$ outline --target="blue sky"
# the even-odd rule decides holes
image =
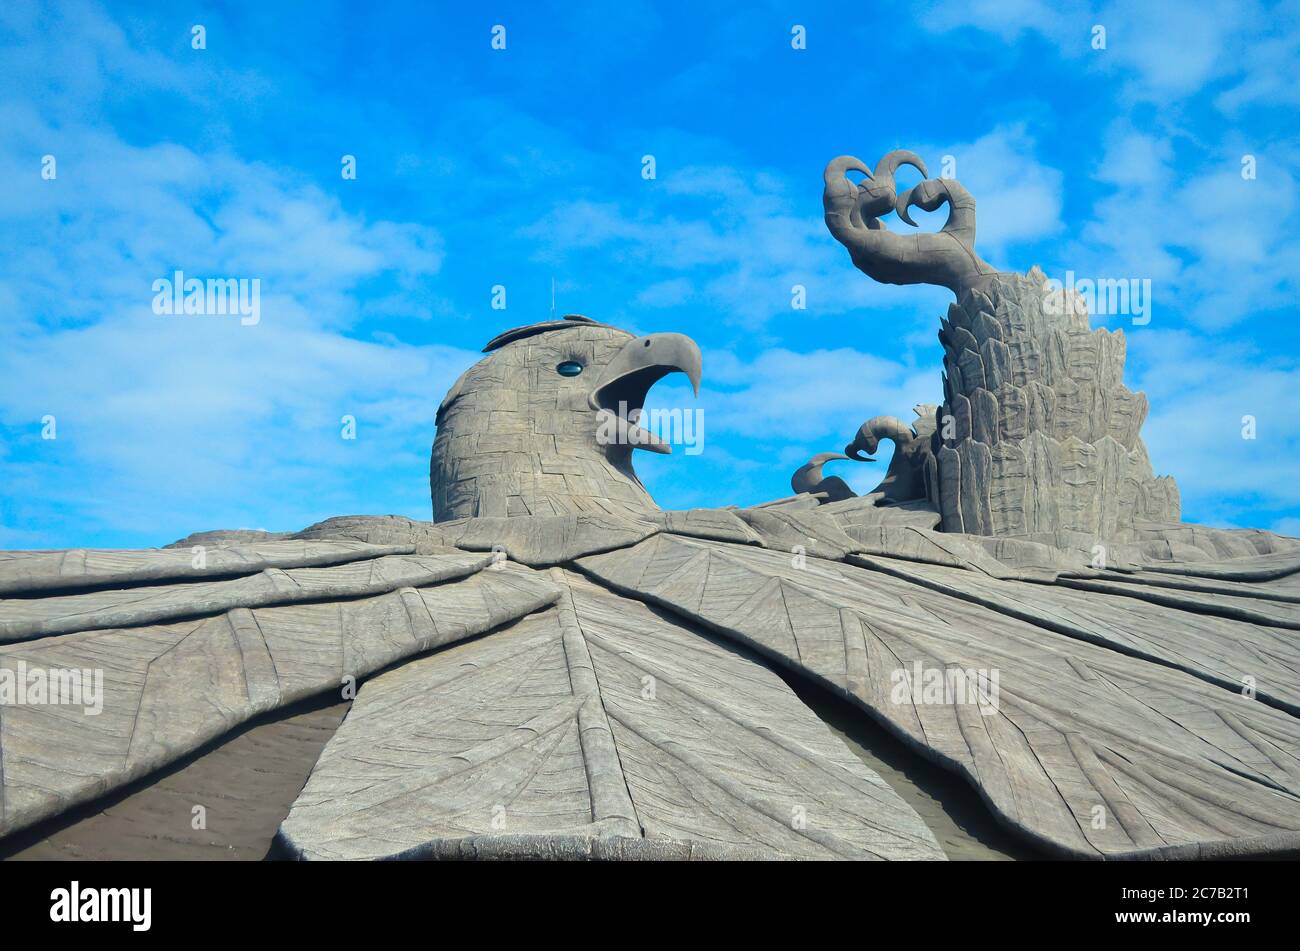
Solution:
[[[670,378],[654,390],[652,405],[698,405],[706,415],[703,454],[638,455],[638,472],[664,508],[753,503],[788,494],[790,473],[813,452],[839,449],[864,419],[940,400],[938,322],[950,296],[943,289],[880,287],[856,271],[821,223],[821,169],[832,156],[914,148],[935,168],[945,154],[979,202],[979,252],[999,268],[1151,279],[1154,313],[1145,327],[1121,317],[1094,318],[1128,335],[1128,384],[1153,400],[1145,435],[1156,470],[1179,479],[1186,520],[1300,533],[1300,332],[1296,315],[1300,272],[1300,3],[1178,3],[962,2],[919,5],[662,3],[656,4],[31,3],[5,0],[0,18],[0,547],[149,546],[212,528],[297,529],[334,514],[429,515],[427,468],[435,408],[449,385],[497,331],[548,317],[553,279],[559,307],[639,331],[685,331],[705,350],[705,383],[698,402]],[[154,315],[152,282],[181,268],[190,276],[260,278],[260,324]],[[879,465],[840,464],[837,472],[865,491],[884,473]],[[807,310],[791,310],[791,285],[807,287]],[[340,439],[341,416],[357,418],[357,439]],[[490,308],[494,284],[507,287],[506,311]],[[342,155],[356,155],[356,180],[340,176]],[[1243,415],[1257,417],[1257,439],[1241,439]],[[807,49],[791,49],[793,25],[806,27]],[[655,155],[657,178],[641,178],[643,155]],[[495,24],[506,26],[506,49],[490,48]],[[191,48],[193,25],[206,27],[206,49]],[[41,439],[44,416],[55,416],[57,439]],[[1106,49],[1092,49],[1093,26],[1106,27]],[[44,155],[56,157],[57,178],[41,177]],[[1256,178],[1242,179],[1244,155],[1255,156]]]

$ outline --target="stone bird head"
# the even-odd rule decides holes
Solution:
[[[430,483],[435,522],[470,516],[554,515],[581,512],[632,514],[657,508],[634,471],[631,458],[634,448],[666,453],[672,448],[637,425],[648,391],[655,382],[673,372],[685,372],[698,395],[702,358],[696,342],[679,333],[639,336],[574,314],[564,318],[509,330],[490,341],[484,350],[488,355],[461,375],[440,405],[430,467]]]

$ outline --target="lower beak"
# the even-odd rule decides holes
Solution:
[[[694,394],[698,396],[702,370],[702,356],[698,346],[691,338],[679,333],[662,333],[636,338],[626,343],[600,374],[589,398],[592,409],[616,415],[617,437],[621,444],[661,453],[671,453],[670,445],[640,428],[636,422],[650,388],[663,377],[675,372],[685,373],[691,382]]]

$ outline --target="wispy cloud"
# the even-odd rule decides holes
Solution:
[[[372,304],[415,316],[439,306],[434,282],[443,261],[443,238],[427,224],[352,215],[334,198],[297,175],[223,150],[205,153],[174,143],[133,144],[93,121],[107,88],[93,79],[107,71],[169,88],[184,84],[156,55],[134,51],[120,30],[85,6],[84,18],[66,17],[75,48],[97,60],[69,67],[67,94],[50,100],[58,121],[10,97],[0,107],[8,134],[0,145],[0,168],[10,185],[0,195],[0,220],[5,221],[0,291],[7,315],[0,350],[0,420],[5,430],[5,543],[82,545],[107,538],[157,545],[196,528],[195,513],[220,525],[265,524],[288,529],[335,511],[370,508],[364,480],[401,471],[411,490],[399,493],[410,515],[428,514],[418,480],[404,476],[420,469],[438,399],[473,355],[452,346],[407,346],[392,338],[349,336]],[[223,317],[161,316],[152,311],[153,281],[180,269],[189,277],[258,280],[262,320],[254,327]],[[357,440],[341,439],[343,415],[357,418]],[[41,177],[42,155],[54,155],[56,178]],[[54,417],[56,439],[41,439],[45,417]]]
[[[753,503],[772,497],[773,485],[785,487],[777,494],[788,494],[790,475],[816,452],[841,451],[864,421],[874,415],[895,415],[910,425],[915,420],[914,405],[942,400],[934,374],[868,353],[846,348],[800,352],[773,347],[747,359],[725,350],[705,352],[706,384],[697,400],[671,376],[652,391],[647,407],[698,407],[703,413],[706,434],[704,452],[691,458],[636,461],[651,490],[691,491],[692,504],[719,506],[744,500]],[[879,483],[886,469],[893,446],[886,441],[874,465],[844,463],[835,470],[862,492]]]
[[[1194,13],[1177,0],[1096,3],[1073,0],[943,0],[921,22],[938,33],[972,27],[1013,45],[1034,34],[1048,41],[1062,57],[1101,74],[1118,78],[1123,84],[1121,101],[1173,104],[1210,86],[1219,86],[1215,105],[1227,112],[1276,96],[1295,103],[1300,61],[1297,57],[1296,25],[1300,22],[1300,5],[1292,0],[1259,3],[1254,0],[1212,0],[1197,5]]]
[[[942,159],[949,156],[953,159],[950,177],[955,177],[977,198],[979,228],[977,248],[983,256],[1009,269],[1016,269],[1010,261],[1018,246],[1056,236],[1062,232],[1063,180],[1061,172],[1039,159],[1038,145],[1024,122],[999,126],[971,142],[939,143],[923,148],[924,155],[932,156],[928,170],[933,177],[942,174]],[[918,211],[913,216],[922,227],[938,227],[946,218],[947,210],[945,206],[931,215]],[[898,230],[908,230],[905,225],[897,225]]]
[[[1231,327],[1252,314],[1293,306],[1300,286],[1300,235],[1297,230],[1296,182],[1275,150],[1252,153],[1245,142],[1218,148],[1216,161],[1189,177],[1174,156],[1181,145],[1172,137],[1141,132],[1126,120],[1117,120],[1106,132],[1103,155],[1093,174],[1114,190],[1095,204],[1092,215],[1064,256],[1078,270],[1100,276],[1150,278],[1161,322],[1185,317],[1208,331]],[[1246,155],[1254,165],[1253,177],[1242,175]]]
[[[1201,335],[1173,330],[1130,336],[1130,385],[1147,393],[1153,407],[1143,433],[1157,473],[1176,475],[1185,506],[1201,520],[1243,526],[1252,525],[1251,510],[1278,511],[1300,507],[1300,421],[1289,407],[1300,381],[1300,363],[1295,354],[1266,356],[1247,344],[1212,343]]]

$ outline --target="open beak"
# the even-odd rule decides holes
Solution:
[[[698,396],[702,367],[702,357],[698,345],[690,338],[680,333],[662,333],[636,338],[628,342],[614,357],[599,376],[589,398],[591,407],[599,412],[613,414],[619,444],[666,454],[671,452],[670,445],[642,429],[637,424],[649,389],[663,377],[675,372],[685,373],[691,382],[694,394]]]

